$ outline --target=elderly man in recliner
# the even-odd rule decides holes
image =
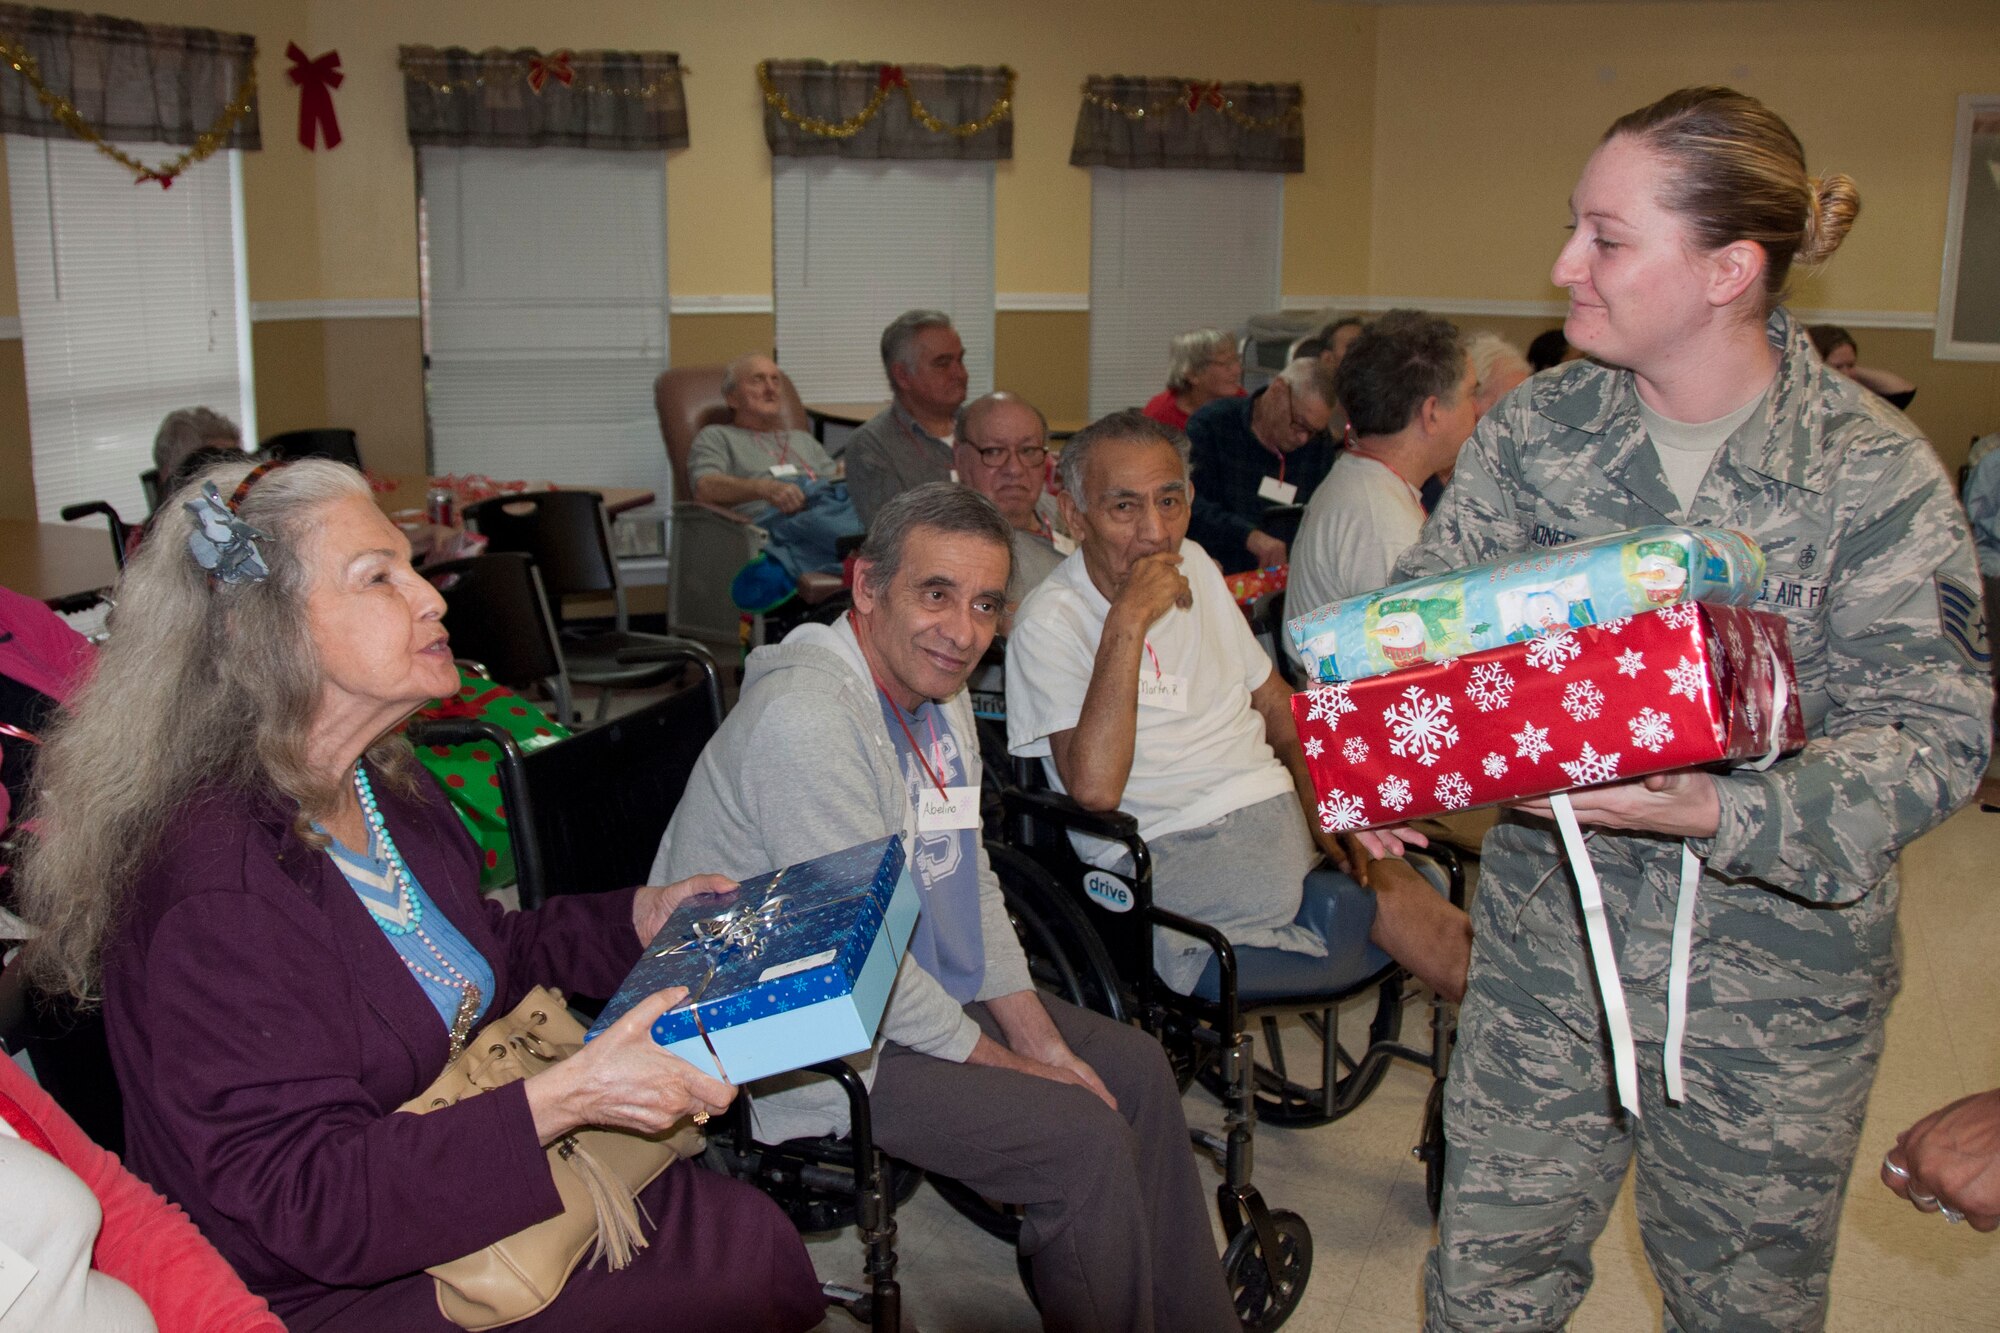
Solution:
[[[696,500],[731,507],[770,534],[760,562],[755,561],[737,576],[738,603],[755,610],[782,598],[804,573],[839,573],[842,564],[836,541],[864,530],[849,498],[840,468],[811,435],[784,425],[783,373],[771,358],[753,353],[737,359],[725,369],[722,387],[732,420],[703,427],[691,444],[687,466]]]

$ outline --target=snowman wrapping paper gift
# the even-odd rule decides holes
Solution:
[[[1427,662],[1438,662],[1536,637],[1554,629],[1574,629],[1686,602],[1745,606],[1757,600],[1764,574],[1763,555],[1747,537],[1726,530],[1659,526],[1543,549],[1510,560],[1388,587],[1292,617],[1286,625],[1310,678],[1322,682],[1359,680]]]

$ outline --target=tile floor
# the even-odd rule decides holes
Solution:
[[[2000,1082],[2000,967],[2000,896],[1992,891],[1992,867],[2000,861],[2000,818],[1972,806],[1911,847],[1904,858],[1905,986],[1890,1019],[1887,1044],[1843,1221],[1830,1326],[1837,1333],[2000,1329],[2000,1234],[1983,1236],[1916,1213],[1875,1182],[1875,1163],[1898,1131],[1940,1104]],[[1344,1120],[1311,1131],[1258,1127],[1256,1180],[1272,1204],[1304,1214],[1314,1235],[1315,1261],[1306,1296],[1287,1328],[1302,1333],[1395,1333],[1420,1326],[1420,1268],[1433,1231],[1422,1197],[1422,1166],[1410,1157],[1429,1080],[1424,1071],[1397,1067],[1364,1105]],[[898,1215],[906,1323],[930,1333],[1003,1333],[1040,1327],[1019,1285],[1012,1254],[958,1216],[926,1185]],[[1643,1259],[1628,1190],[1595,1251],[1597,1283],[1572,1324],[1577,1333],[1619,1333],[1660,1327],[1660,1298]],[[849,1233],[811,1239],[812,1251],[823,1277],[859,1283],[859,1246]],[[1218,1104],[1198,1088],[1185,1101],[1191,1123],[1219,1124]],[[1419,1002],[1406,1014],[1405,1039],[1416,1040],[1425,1011]],[[829,1329],[852,1328],[842,1316]]]

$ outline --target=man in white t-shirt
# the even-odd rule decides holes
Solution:
[[[1451,466],[1478,421],[1475,375],[1458,331],[1449,321],[1408,309],[1383,314],[1358,337],[1336,373],[1336,389],[1350,425],[1350,442],[1308,505],[1293,547],[1286,601],[1287,615],[1296,616],[1391,583],[1395,560],[1418,540],[1426,517],[1419,495],[1426,480]],[[1300,660],[1289,635],[1280,635],[1285,653]]]
[[[1071,439],[1061,455],[1063,517],[1080,547],[1025,599],[1017,614],[1007,660],[1008,738],[1013,754],[1042,758],[1052,784],[1091,810],[1122,809],[1136,818],[1153,857],[1155,899],[1161,906],[1216,926],[1237,946],[1243,991],[1249,995],[1337,990],[1383,965],[1383,949],[1448,997],[1462,993],[1470,935],[1463,916],[1400,859],[1363,867],[1366,889],[1345,873],[1315,867],[1318,852],[1345,866],[1350,852],[1330,834],[1315,834],[1306,814],[1315,804],[1284,683],[1256,643],[1212,559],[1186,536],[1191,498],[1185,437],[1133,411],[1105,417]],[[1154,961],[1165,983],[1183,993],[1214,994],[1216,968],[1208,949],[1189,937],[1158,930]],[[1079,854],[1114,873],[1127,855],[1114,844],[1079,838]]]

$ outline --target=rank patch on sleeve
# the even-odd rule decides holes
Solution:
[[[1941,628],[1945,636],[1968,662],[1982,668],[1990,667],[1991,661],[1987,619],[1981,589],[1970,588],[1940,572],[1934,575]]]

